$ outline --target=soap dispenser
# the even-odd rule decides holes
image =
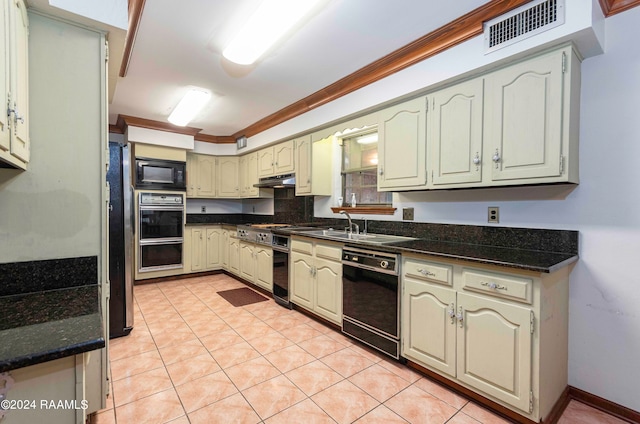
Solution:
[[[356,206],[356,197],[355,193],[352,193],[351,198],[351,207],[355,208]]]

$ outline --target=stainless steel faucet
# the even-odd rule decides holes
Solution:
[[[352,229],[355,227],[355,233],[358,234],[359,234],[359,227],[357,224],[353,223],[351,217],[349,213],[343,210],[339,212],[341,213],[339,214],[343,214],[347,217],[349,225],[349,233],[353,233]]]

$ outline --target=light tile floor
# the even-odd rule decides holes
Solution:
[[[96,415],[97,424],[192,423],[248,423],[284,424],[345,423],[374,424],[415,423],[486,424],[507,422],[476,404],[423,377],[419,373],[377,354],[328,327],[296,311],[289,311],[270,300],[235,308],[215,292],[247,286],[228,276],[220,274],[135,286],[134,329],[129,336],[112,340],[110,346],[112,387],[107,407]],[[623,422],[572,400],[559,423],[621,423]]]

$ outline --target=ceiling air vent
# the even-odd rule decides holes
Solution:
[[[485,53],[489,53],[493,51],[517,42],[563,24],[564,22],[564,0],[536,0],[507,13],[484,23]]]

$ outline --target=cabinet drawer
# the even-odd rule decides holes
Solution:
[[[452,284],[452,266],[443,264],[426,261],[411,259],[406,259],[404,263],[404,275],[410,277],[451,286]]]
[[[304,240],[292,239],[291,242],[291,250],[294,251],[304,253],[310,255],[312,255],[313,251],[312,246],[313,248],[313,243],[310,241]]]
[[[318,243],[316,245],[316,257],[328,259],[336,261],[341,261],[342,257],[342,251],[341,246],[337,245],[322,244]]]
[[[529,278],[525,278],[511,275],[500,274],[467,268],[463,268],[462,273],[462,285],[463,289],[479,292],[505,298],[512,299],[528,303],[532,302],[533,279]]]

